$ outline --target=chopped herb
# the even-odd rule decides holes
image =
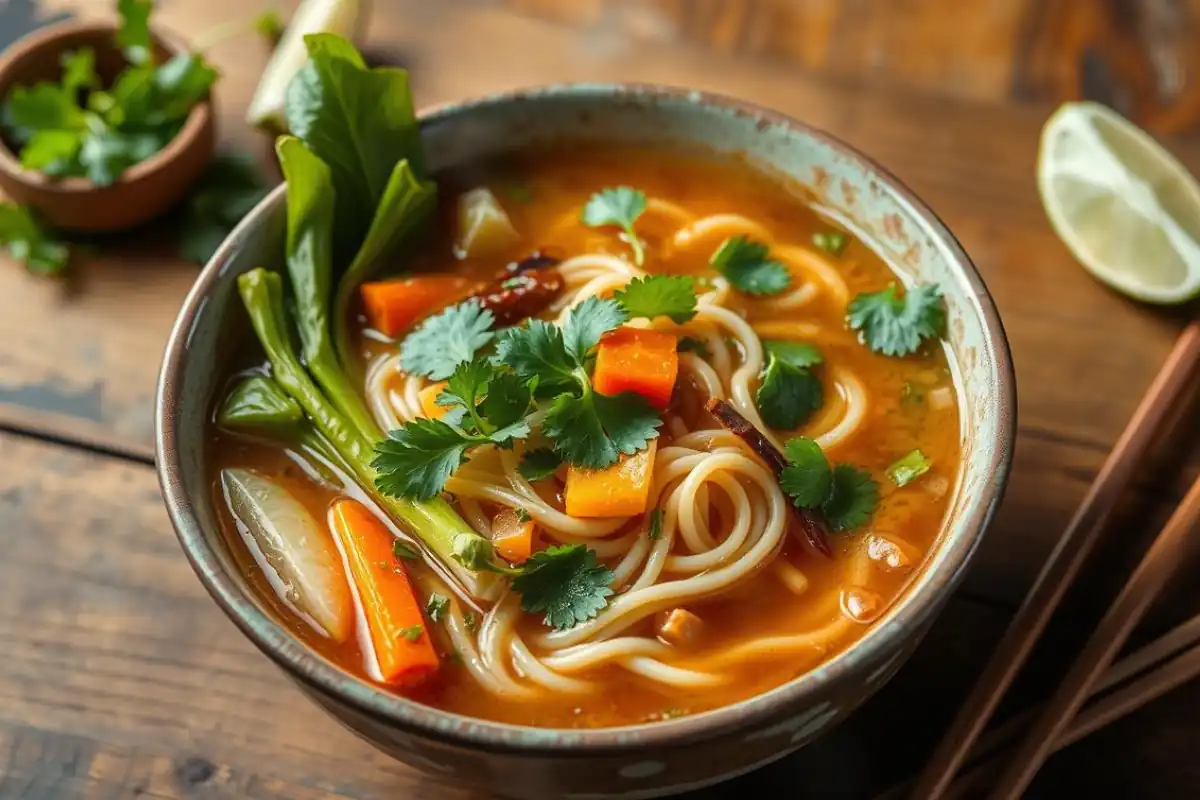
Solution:
[[[878,504],[878,485],[867,472],[848,464],[831,466],[816,441],[797,436],[786,443],[784,452],[789,464],[780,473],[780,485],[798,508],[819,509],[832,530],[843,531],[859,527],[869,519]]]
[[[615,226],[620,227],[633,250],[635,263],[640,266],[644,263],[644,244],[634,231],[634,224],[638,217],[645,211],[647,203],[646,195],[642,192],[628,187],[623,186],[603,190],[591,196],[581,213],[581,221],[590,227]]]
[[[765,423],[770,427],[782,430],[792,430],[802,424],[823,403],[823,391],[819,379],[806,367],[795,366],[769,350],[767,365],[760,378],[760,383],[755,395],[755,403]]]
[[[798,368],[807,368],[821,364],[824,360],[820,350],[814,345],[808,343],[785,340],[763,340],[762,344],[766,352],[776,357],[785,363]]]
[[[462,362],[472,360],[478,351],[491,342],[494,317],[478,300],[470,300],[448,308],[426,320],[402,342],[400,354],[400,366],[406,373],[427,377],[433,380],[447,379]]]
[[[705,342],[695,337],[689,336],[684,336],[678,340],[677,349],[680,352],[693,352],[704,358],[711,357],[711,353]]]
[[[523,523],[531,521],[532,517],[526,509],[522,508],[516,508],[515,512],[518,522]]]
[[[738,290],[748,294],[761,296],[778,294],[788,288],[791,282],[790,274],[784,265],[769,258],[767,245],[756,242],[744,236],[728,237],[710,258],[710,265],[726,278]]]
[[[659,508],[655,508],[649,513],[648,536],[649,540],[656,540],[660,538],[662,534],[662,530],[664,514],[663,510]]]
[[[477,632],[480,622],[479,616],[475,613],[470,611],[466,611],[463,616],[464,620],[464,624],[467,630],[472,633]]]
[[[912,482],[927,472],[933,465],[920,449],[915,449],[893,463],[887,468],[886,473],[890,480],[898,487],[902,487]]]
[[[417,642],[421,637],[424,631],[423,626],[418,624],[412,626],[400,629],[397,633],[398,638],[403,638],[410,642]]]
[[[904,356],[916,352],[923,341],[942,336],[946,322],[946,314],[940,288],[935,284],[923,284],[909,287],[902,297],[897,295],[897,287],[893,284],[878,292],[860,294],[853,299],[847,309],[847,318],[851,328],[860,332],[864,341],[871,350],[889,356]]]
[[[450,602],[449,598],[438,593],[431,593],[426,600],[425,611],[430,620],[434,623],[440,623],[444,618],[449,608]]]
[[[849,242],[847,235],[839,231],[824,231],[814,233],[812,237],[813,244],[820,249],[834,256],[839,256],[843,253]]]
[[[7,202],[0,202],[0,245],[6,247],[11,257],[23,263],[27,270],[33,273],[50,276],[61,274],[68,264],[69,252],[67,247],[55,239],[51,233],[41,226],[31,211],[25,207]]]
[[[537,448],[526,452],[518,469],[521,475],[530,481],[534,481],[552,477],[562,463],[561,457],[550,448]]]
[[[686,276],[672,276],[659,274],[634,279],[622,289],[614,293],[613,297],[631,318],[653,319],[664,315],[679,325],[685,323],[695,316],[697,300],[693,280]]]
[[[521,595],[521,608],[527,613],[544,613],[545,624],[556,630],[565,630],[594,617],[608,604],[608,599],[613,593],[609,585],[615,579],[611,568],[597,562],[595,552],[582,544],[554,546],[533,554],[512,582],[512,588]]]
[[[420,560],[420,553],[413,545],[400,539],[394,539],[392,546],[393,553],[396,558],[403,560]]]

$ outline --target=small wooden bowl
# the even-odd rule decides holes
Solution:
[[[110,232],[139,226],[176,204],[201,174],[212,155],[215,144],[215,118],[211,98],[194,106],[176,137],[157,153],[127,170],[114,184],[101,187],[84,178],[72,177],[55,180],[22,167],[16,153],[8,142],[0,142],[0,187],[11,200],[35,207],[43,219],[58,229],[82,232]],[[106,86],[127,63],[114,43],[115,27],[112,23],[71,21],[47,27],[22,38],[0,55],[0,101],[16,86],[57,79],[61,74],[60,58],[66,51],[90,46],[96,53],[96,70]],[[158,57],[170,57],[188,49],[178,38],[158,32],[154,34]]]

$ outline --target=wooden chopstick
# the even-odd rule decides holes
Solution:
[[[989,795],[993,800],[1006,800],[1020,797],[1050,752],[1052,744],[1068,726],[1083,703],[1089,688],[1109,664],[1180,561],[1189,536],[1200,519],[1200,477],[1197,477],[1184,499],[1156,538],[1128,581],[1099,624],[1081,653],[994,785]]]
[[[1066,735],[1055,741],[1055,750],[1060,749],[1119,717],[1134,710],[1200,674],[1200,613],[1113,664],[1093,686],[1089,698],[1090,703],[1069,727]],[[1040,710],[1035,708],[1017,714],[984,734],[966,756],[965,762],[970,765],[948,788],[946,797],[958,797],[985,772],[991,774],[999,765],[1000,751],[1009,747]],[[875,800],[896,800],[906,794],[912,782],[903,782],[876,796]]]
[[[921,800],[934,800],[942,795],[1027,658],[1066,591],[1094,547],[1117,502],[1127,488],[1175,404],[1186,395],[1200,359],[1200,321],[1193,321],[1184,329],[1034,583],[984,671],[916,783],[911,797]]]

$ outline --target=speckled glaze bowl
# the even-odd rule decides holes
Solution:
[[[204,270],[184,304],[166,350],[157,399],[157,463],[165,501],[183,548],[203,583],[232,620],[316,702],[345,725],[396,758],[430,774],[516,798],[644,798],[700,787],[740,774],[791,753],[836,724],[886,682],[909,656],[963,575],[1006,484],[1015,430],[1015,381],[1003,329],[987,290],[959,244],[932,212],[881,167],[832,137],[774,112],[737,101],[692,91],[633,85],[564,85],[494,96],[434,110],[423,116],[423,138],[430,165],[436,170],[550,140],[583,139],[642,143],[668,147],[685,143],[733,154],[811,194],[814,201],[876,248],[906,277],[940,283],[947,298],[953,362],[962,397],[965,462],[937,547],[908,590],[856,645],[818,668],[774,690],[735,705],[666,722],[597,730],[552,730],[501,724],[450,714],[382,692],[306,649],[263,609],[236,568],[218,530],[205,443],[206,425],[230,348],[251,342],[235,288],[235,276],[259,264],[279,265],[283,248],[284,188],[277,189],[242,222]]]

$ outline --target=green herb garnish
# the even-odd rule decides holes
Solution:
[[[767,245],[756,242],[744,236],[734,236],[726,239],[710,258],[710,265],[728,280],[734,288],[745,293],[758,296],[778,294],[788,288],[791,282],[790,273],[784,265],[769,258]]]
[[[902,487],[912,482],[927,472],[931,468],[932,464],[919,448],[914,450],[894,462],[887,468],[886,473],[889,479],[898,487]]]
[[[935,284],[925,284],[909,287],[902,297],[897,295],[897,288],[894,284],[878,292],[859,294],[850,303],[847,310],[847,318],[851,328],[860,332],[864,341],[871,350],[889,356],[904,356],[916,352],[923,341],[939,337],[943,334],[946,322],[946,313],[940,288]]]
[[[641,266],[644,262],[644,244],[634,230],[634,224],[638,217],[645,211],[647,203],[646,195],[642,192],[628,187],[623,186],[603,190],[591,196],[581,212],[581,221],[586,225],[593,227],[616,226],[622,229],[624,237],[633,249],[635,265]]]
[[[697,300],[693,280],[686,276],[653,275],[634,279],[622,289],[613,294],[613,298],[626,312],[629,317],[652,319],[659,316],[667,317],[677,324],[684,324],[695,316]]]
[[[404,339],[400,352],[400,366],[405,372],[438,380],[447,379],[460,363],[473,359],[476,353],[492,340],[493,315],[476,300],[470,300],[448,308],[424,321],[416,330]]]
[[[519,473],[529,481],[536,481],[554,476],[562,461],[561,457],[550,448],[536,448],[526,452],[518,469]]]
[[[444,618],[449,609],[450,601],[448,597],[437,593],[431,593],[428,597],[425,606],[425,611],[431,622],[435,623],[440,623]]]
[[[594,551],[577,544],[551,547],[533,554],[512,582],[513,589],[521,595],[521,608],[528,613],[544,613],[545,624],[557,630],[565,630],[594,617],[606,606],[613,592],[609,585],[615,578],[613,571],[605,565],[598,563]]]
[[[394,539],[392,546],[393,553],[396,558],[403,560],[420,560],[420,554],[418,550],[410,544],[400,539]]]
[[[397,637],[405,639],[410,642],[417,642],[422,636],[424,629],[422,625],[418,624],[412,626],[400,629],[397,633]]]
[[[823,362],[823,357],[815,346],[805,343],[786,341],[764,341],[763,345],[768,357],[755,397],[755,403],[765,423],[772,428],[790,430],[799,426],[822,405],[823,395],[821,383],[809,368]]]
[[[832,231],[823,231],[814,233],[812,237],[813,244],[820,249],[834,256],[839,256],[843,253],[849,242],[847,235],[843,232],[830,230]]]
[[[866,471],[847,464],[831,466],[817,443],[804,437],[796,437],[786,443],[784,452],[789,464],[780,473],[780,485],[798,508],[820,510],[830,528],[836,531],[851,530],[864,524],[875,510],[878,500],[878,486]]]

